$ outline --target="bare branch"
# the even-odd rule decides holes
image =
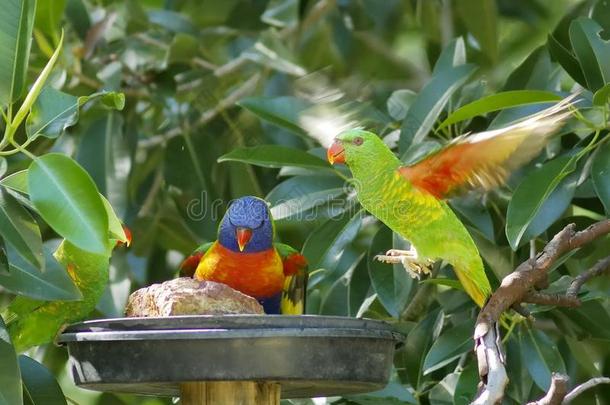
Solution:
[[[580,290],[584,284],[592,278],[606,274],[610,274],[610,256],[607,257],[599,261],[590,269],[576,277],[572,282],[565,295],[576,298]]]
[[[475,349],[479,367],[479,374],[485,377],[486,380],[481,391],[472,403],[474,405],[488,405],[501,403],[506,386],[509,381],[504,365],[504,356],[502,352],[500,339],[496,330],[492,328],[486,335],[477,341]]]
[[[596,223],[582,231],[576,233],[574,224],[569,224],[549,242],[535,260],[529,260],[519,265],[515,271],[504,278],[499,288],[493,293],[488,302],[479,314],[475,331],[475,339],[483,336],[499,319],[501,314],[510,308],[513,304],[521,302],[532,288],[547,277],[547,273],[554,262],[567,252],[589,243],[597,238],[610,232],[610,220],[607,219]]]
[[[589,380],[584,383],[579,385],[570,391],[565,397],[562,404],[568,404],[585,391],[597,385],[602,384],[610,384],[610,378],[606,377],[596,377],[598,378],[593,378]]]
[[[527,405],[561,405],[563,400],[567,393],[568,388],[569,378],[567,375],[556,373],[552,373],[551,385],[546,395],[542,398],[536,401],[528,403]]]
[[[542,292],[530,291],[523,297],[522,302],[527,303],[542,305],[551,305],[565,307],[577,307],[581,305],[580,301],[576,297],[572,297],[567,295],[551,294],[544,293]]]

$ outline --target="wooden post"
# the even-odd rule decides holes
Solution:
[[[280,401],[280,384],[275,383],[248,381],[223,381],[219,382],[189,382],[180,384],[181,399],[182,405],[279,405]]]

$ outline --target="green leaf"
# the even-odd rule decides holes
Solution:
[[[369,393],[357,395],[347,395],[345,396],[349,401],[361,405],[393,405],[414,404],[418,404],[418,402],[410,391],[402,384],[396,381],[391,381],[381,390]]]
[[[314,169],[326,169],[333,170],[329,163],[313,155],[299,149],[276,145],[261,145],[259,146],[238,148],[218,158],[218,162],[231,161],[241,162],[269,168],[280,168],[286,166]]]
[[[516,250],[527,230],[547,199],[565,177],[576,169],[576,159],[573,157],[563,156],[546,163],[540,168],[530,172],[515,190],[508,206],[506,228],[506,236],[513,250]]]
[[[54,89],[48,86],[43,89],[35,103],[26,121],[26,130],[28,138],[34,138],[41,135],[51,138],[55,138],[62,134],[66,128],[73,125],[77,122],[78,98]]]
[[[371,282],[368,273],[368,265],[366,256],[364,256],[350,274],[347,294],[348,298],[348,315],[353,317],[357,316],[359,309],[366,298],[369,291]]]
[[[452,124],[491,112],[507,108],[524,105],[556,101],[561,100],[561,97],[551,92],[534,90],[516,90],[497,93],[485,97],[461,107],[448,116],[439,126],[437,130],[441,130]]]
[[[280,28],[289,27],[293,26],[298,22],[299,14],[299,0],[271,0],[268,5],[265,11],[261,16],[261,20],[267,24]]]
[[[388,99],[386,103],[388,112],[393,119],[398,120],[403,120],[407,114],[408,110],[414,101],[417,96],[417,94],[411,90],[404,89],[394,91]]]
[[[106,196],[121,217],[127,209],[127,179],[132,164],[130,151],[123,133],[123,118],[119,113],[109,112],[102,117],[91,122],[82,135],[77,154],[77,160],[90,175],[96,184],[100,193]]]
[[[477,387],[479,380],[477,366],[475,362],[471,362],[461,371],[455,390],[453,400],[455,405],[469,405],[477,392]]]
[[[473,65],[465,64],[441,70],[438,74],[433,76],[420,92],[411,106],[402,124],[399,144],[400,154],[404,153],[410,145],[420,143],[432,128],[439,115],[455,91],[462,86],[476,69]]]
[[[38,269],[44,269],[44,261],[41,235],[38,226],[28,211],[5,189],[0,189],[0,232],[6,242],[16,249],[23,258]]]
[[[464,39],[460,37],[454,39],[444,48],[434,66],[433,75],[437,74],[444,69],[449,69],[456,66],[462,65],[466,63],[466,53]]]
[[[467,222],[471,224],[487,239],[492,242],[495,242],[494,224],[490,213],[487,207],[482,203],[481,199],[474,196],[468,196],[458,198],[454,198],[449,201],[451,208],[464,217]]]
[[[63,45],[64,36],[63,31],[59,41],[57,47],[49,60],[34,82],[27,94],[23,102],[16,113],[7,130],[8,136],[12,137],[17,129],[26,117],[35,103],[47,80],[59,56]]]
[[[550,55],[554,61],[558,62],[568,74],[573,79],[584,87],[588,86],[587,84],[583,70],[575,56],[567,49],[550,33],[547,39],[547,45]]]
[[[374,257],[379,254],[384,254],[389,249],[393,247],[393,236],[392,231],[383,225],[374,237],[369,249],[367,258],[369,274],[372,286],[384,308],[394,317],[398,317],[406,305],[409,298],[413,281],[401,265],[389,265],[375,260]]]
[[[468,31],[478,42],[482,51],[490,62],[494,63],[497,59],[498,53],[498,22],[496,2],[493,0],[468,0],[460,3],[456,10],[461,14],[462,20]]]
[[[9,175],[5,177],[0,180],[0,184],[5,187],[28,195],[27,180],[27,169],[23,169],[25,170],[18,171]]]
[[[608,99],[610,96],[610,84],[605,84],[602,88],[595,92],[595,93],[593,97],[593,105],[600,106],[604,106],[607,102],[608,104]]]
[[[314,271],[318,269],[324,269],[330,272],[335,268],[346,246],[351,243],[360,228],[362,221],[362,214],[359,212],[352,216],[346,212],[337,217],[331,218],[321,224],[320,226],[310,233],[303,246],[302,253],[308,259],[309,263],[310,271]],[[308,288],[313,288],[322,278],[314,276],[310,277]]]
[[[271,205],[271,213],[274,220],[290,219],[303,220],[303,213],[312,208],[329,202],[333,199],[341,195],[345,192],[345,183],[341,178],[334,176],[310,175],[308,176],[295,176],[282,182],[269,192],[265,199]]]
[[[14,102],[21,97],[25,89],[28,62],[31,44],[36,4],[36,0],[20,0],[3,3],[0,15],[0,49],[2,49],[2,57],[0,61],[0,108]]]
[[[522,362],[528,370],[536,385],[545,392],[548,390],[551,380],[551,374],[554,372],[566,374],[566,368],[560,353],[556,346],[544,332],[530,328],[526,326],[522,326],[519,332],[521,347]]]
[[[593,160],[591,168],[591,176],[595,191],[605,208],[606,214],[610,215],[610,143],[606,142],[599,147]]]
[[[0,404],[5,405],[14,405],[22,403],[22,389],[21,384],[20,371],[16,353],[2,317],[0,317],[0,358],[3,361],[0,361]]]
[[[35,19],[35,28],[40,31],[49,36],[55,41],[57,41],[59,37],[59,32],[61,24],[61,20],[66,6],[66,0],[37,0],[36,14]]]
[[[305,131],[300,125],[299,118],[301,112],[311,107],[310,103],[304,100],[288,96],[283,97],[249,97],[242,100],[237,104],[245,108],[258,116],[264,120],[300,135],[305,135]]]
[[[443,367],[451,362],[455,360],[463,354],[471,350],[474,346],[474,342],[472,337],[474,329],[474,319],[469,319],[451,328],[445,329],[432,345],[425,358],[423,366],[424,371],[424,375],[428,374]]]
[[[28,188],[30,192],[30,199],[41,216],[55,231],[81,249],[94,253],[108,254],[108,219],[104,206],[97,189],[91,177],[75,161],[64,155],[51,153],[35,159],[30,166],[28,173]]]
[[[9,269],[9,273],[4,274],[0,272],[0,285],[10,292],[21,295],[40,300],[54,300],[77,301],[82,299],[83,297],[80,291],[69,276],[66,268],[57,261],[52,254],[55,246],[50,243],[45,243],[44,247],[45,265],[45,271],[41,272],[25,261],[11,248],[7,249],[8,257],[10,262]]]
[[[95,93],[89,96],[76,97],[57,90],[49,86],[45,86],[32,108],[26,122],[26,131],[28,138],[35,138],[41,135],[50,138],[55,138],[59,136],[69,127],[73,125],[78,121],[79,115],[79,107],[92,100],[100,99],[103,104],[114,109],[121,110],[124,105],[124,96],[122,93],[108,92],[103,92]]]
[[[423,373],[423,367],[425,356],[430,346],[435,338],[435,331],[442,322],[442,314],[439,310],[434,310],[423,318],[408,334],[405,344],[405,366],[408,378],[412,386],[421,391],[423,383],[422,379]]]
[[[19,364],[23,383],[24,397],[24,405],[67,405],[65,397],[58,383],[52,373],[43,365],[29,357],[22,355],[19,358]]]
[[[106,211],[108,217],[109,229],[109,234],[111,239],[115,239],[123,243],[127,242],[127,237],[121,222],[117,216],[109,201],[102,195],[100,195]]]
[[[607,62],[610,58],[610,44],[599,36],[600,32],[604,29],[598,23],[593,20],[588,18],[580,17],[571,23],[569,32],[571,44],[582,69],[587,83],[587,88],[594,92],[603,87],[605,84],[610,83],[610,66]]]
[[[148,18],[151,23],[156,24],[170,31],[178,33],[184,33],[197,36],[198,32],[196,28],[186,16],[180,13],[172,11],[159,9],[156,9],[147,11]]]

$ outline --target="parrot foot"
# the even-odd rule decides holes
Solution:
[[[410,276],[419,280],[422,274],[426,275],[432,273],[429,267],[432,262],[433,261],[427,260],[422,261],[419,257],[416,250],[413,248],[409,250],[405,250],[391,249],[387,251],[385,255],[376,255],[374,259],[385,263],[398,264],[402,264],[405,269]]]

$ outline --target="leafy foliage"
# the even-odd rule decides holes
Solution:
[[[0,104],[4,135],[0,141],[0,305],[6,306],[16,294],[43,300],[78,300],[80,292],[53,258],[46,242],[61,237],[88,251],[108,253],[107,238],[122,239],[121,221],[133,231],[133,247],[113,253],[107,290],[92,317],[120,316],[130,290],[174,276],[180,260],[200,243],[214,239],[218,221],[230,200],[248,193],[268,198],[277,225],[278,240],[301,247],[311,264],[308,313],[371,317],[391,322],[408,337],[397,353],[391,385],[378,393],[328,400],[343,404],[466,403],[472,398],[478,381],[470,336],[477,309],[457,286],[451,268],[439,264],[434,279],[422,282],[409,278],[402,268],[373,262],[372,256],[405,243],[359,207],[347,169],[326,164],[324,148],[340,130],[361,125],[380,134],[406,164],[417,161],[460,134],[499,127],[542,109],[570,93],[581,93],[575,116],[532,163],[514,173],[507,185],[484,195],[474,194],[449,201],[476,240],[493,287],[529,255],[531,244],[540,247],[569,221],[581,227],[607,216],[610,206],[608,127],[610,79],[610,11],[606,1],[559,0],[551,2],[400,0],[379,2],[354,0],[170,1],[21,0],[5,2],[0,17]],[[511,381],[505,403],[524,403],[539,397],[548,385],[551,371],[567,371],[573,384],[609,373],[608,322],[608,280],[588,282],[580,309],[531,308],[539,322],[531,323],[511,314],[504,335]],[[163,404],[171,400],[86,392],[74,387],[65,374],[65,349],[45,345],[27,357],[17,357],[0,323],[0,402],[19,403],[22,393],[16,388],[22,380],[26,403],[64,403],[63,394],[81,404]],[[551,275],[551,288],[561,294],[569,279],[591,266],[608,251],[607,237],[563,260]],[[609,388],[599,387],[578,398],[585,402],[608,403]]]

